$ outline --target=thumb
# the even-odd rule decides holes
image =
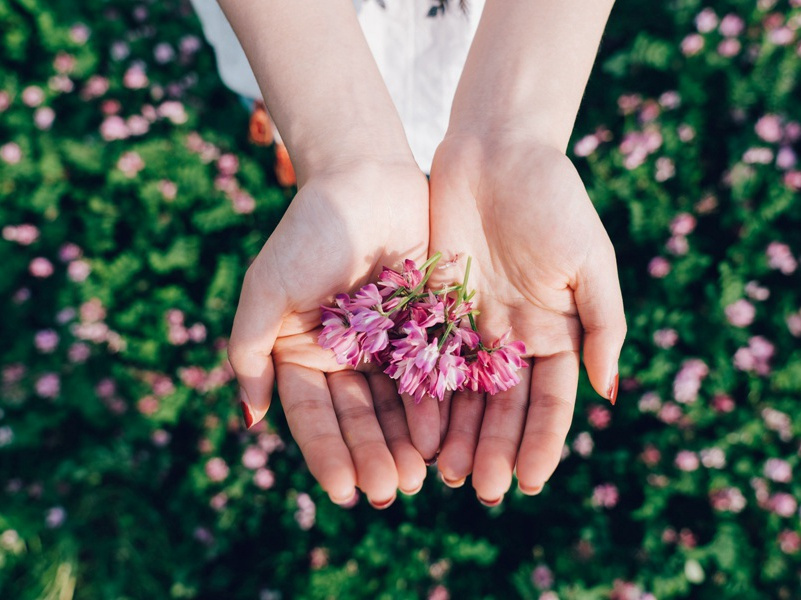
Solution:
[[[279,279],[269,266],[264,266],[261,255],[251,265],[245,276],[228,348],[228,358],[240,386],[240,404],[246,426],[250,428],[264,418],[272,399],[275,374],[271,353],[280,327],[287,302],[284,292],[276,283]]]
[[[606,398],[614,405],[617,399],[618,387],[618,360],[626,333],[626,323],[614,251],[607,237],[606,243],[593,249],[588,255],[579,273],[575,290],[575,298],[584,333],[583,357],[590,381],[597,393]]]

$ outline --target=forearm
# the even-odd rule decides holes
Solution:
[[[564,151],[567,145],[586,84],[590,74],[600,40],[614,0],[488,0],[485,7],[458,86],[453,105],[448,134],[481,134],[500,131],[535,137]]]
[[[288,148],[301,181],[317,170],[366,158],[393,160],[412,160],[402,125],[359,26],[351,0],[328,0],[324,2],[309,0],[218,0],[245,50],[269,110]]]

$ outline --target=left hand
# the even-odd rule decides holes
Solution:
[[[558,465],[573,414],[579,371],[579,351],[584,340],[584,360],[592,385],[600,395],[615,402],[618,377],[617,362],[626,331],[614,249],[572,163],[560,150],[518,135],[448,135],[437,150],[430,176],[430,255],[440,250],[444,261],[459,254],[456,266],[436,271],[432,285],[461,280],[467,256],[473,257],[468,288],[476,290],[475,306],[481,313],[477,320],[485,343],[492,342],[511,328],[511,339],[524,341],[531,366],[520,373],[522,382],[508,391],[485,397],[471,392],[458,392],[453,395],[448,427],[438,460],[441,475],[448,485],[459,487],[470,473],[478,497],[487,506],[499,503],[509,488],[515,468],[520,488],[526,494],[537,494]]]

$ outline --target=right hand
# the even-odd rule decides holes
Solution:
[[[254,424],[263,418],[269,407],[275,378],[288,424],[310,470],[335,504],[348,503],[358,486],[377,509],[391,505],[398,488],[405,493],[417,493],[426,475],[424,459],[433,458],[440,444],[439,407],[431,397],[416,406],[408,398],[400,399],[394,381],[376,369],[352,369],[337,363],[332,352],[319,347],[320,305],[330,305],[337,293],[352,292],[377,277],[384,265],[396,268],[405,257],[423,263],[428,249],[428,188],[426,178],[411,160],[381,162],[360,160],[312,174],[301,186],[289,209],[246,273],[229,345],[229,359],[242,389],[242,399]]]

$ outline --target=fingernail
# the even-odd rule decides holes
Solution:
[[[498,505],[502,502],[503,498],[503,496],[500,497],[492,501],[488,501],[483,499],[479,496],[477,496],[479,502],[485,506],[489,507],[493,507]]]
[[[466,480],[466,477],[460,479],[454,480],[447,479],[440,471],[439,476],[442,482],[447,486],[451,488],[458,488],[463,486]]]
[[[537,495],[541,493],[543,489],[542,485],[532,487],[528,487],[518,482],[518,488],[522,493],[526,495],[531,496]]]
[[[405,495],[410,495],[408,496],[414,495],[420,492],[423,486],[424,482],[421,482],[415,489],[408,491],[402,490],[404,489],[399,490]]]
[[[377,509],[381,510],[389,507],[396,499],[396,495],[393,495],[391,498],[383,502],[378,503],[368,499],[370,505]]]
[[[244,422],[247,429],[250,429],[253,425],[253,421],[254,421],[251,409],[247,400],[247,395],[243,388],[240,388],[240,408],[242,412]]]
[[[618,393],[619,381],[619,374],[616,372],[607,392],[607,396],[613,406],[615,405]]]
[[[437,462],[437,458],[436,454],[433,458],[429,459],[424,459],[424,464],[425,462],[426,466],[431,466]]]
[[[349,507],[357,498],[358,493],[354,488],[353,494],[349,498],[342,500],[335,499],[333,496],[329,496],[333,503],[342,507]]]

